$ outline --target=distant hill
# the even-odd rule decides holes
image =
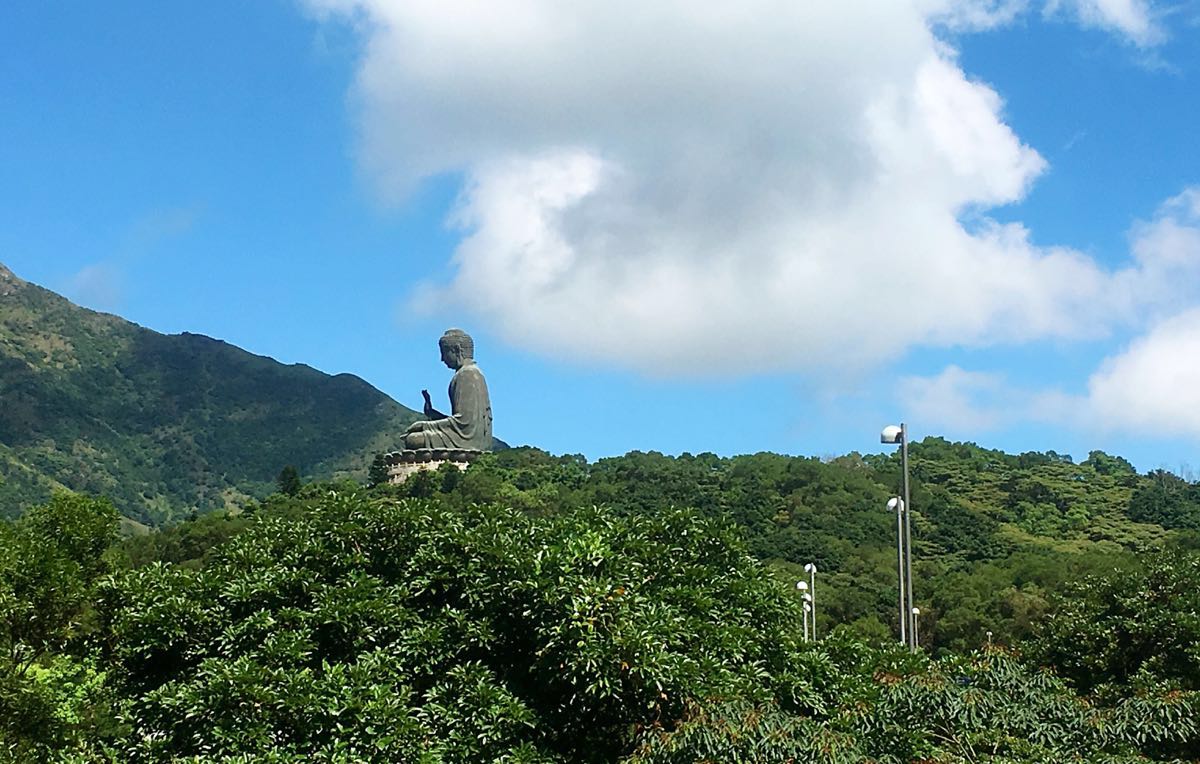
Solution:
[[[197,334],[163,335],[116,317],[81,308],[59,295],[20,279],[0,264],[0,516],[14,516],[60,487],[110,497],[126,517],[152,525],[190,513],[228,506],[244,498],[269,492],[281,467],[292,463],[307,477],[364,476],[374,453],[395,447],[399,433],[420,416],[352,374],[331,376],[304,365],[289,366]]]

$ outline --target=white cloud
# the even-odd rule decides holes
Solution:
[[[1149,47],[1163,42],[1167,34],[1156,18],[1157,13],[1151,0],[1050,0],[1046,4],[1046,14],[1051,15],[1066,13],[1071,15],[1082,25],[1115,33],[1141,47]]]
[[[163,250],[165,245],[193,230],[202,213],[202,207],[198,205],[183,207],[165,207],[152,210],[132,221],[124,230],[119,241],[106,259],[84,267],[74,274],[63,287],[63,292],[75,302],[95,310],[112,312],[120,309],[125,299],[126,274],[132,265]]]
[[[962,433],[992,430],[1007,421],[1006,413],[1019,397],[1000,374],[968,371],[952,364],[933,377],[906,377],[897,382],[897,397],[904,402],[906,417],[923,423],[926,428],[949,433]]]
[[[1012,384],[1004,374],[968,371],[953,365],[930,377],[908,377],[900,380],[895,394],[913,421],[922,422],[923,427],[958,437],[973,437],[981,432],[1018,427],[1028,422],[1050,423],[1089,433],[1112,433],[1200,439],[1200,308],[1193,308],[1164,321],[1103,362],[1087,381],[1086,391],[1076,395],[1054,389],[1035,389]]]
[[[933,23],[955,30],[973,31],[984,30],[1008,24],[1029,9],[1029,0],[920,0],[918,7]]]
[[[1187,189],[1161,206],[1152,220],[1136,223],[1132,229],[1131,246],[1133,265],[1116,275],[1116,290],[1112,299],[1114,307],[1128,312],[1137,309],[1143,323],[1153,323],[1200,303],[1200,186]]]
[[[898,384],[897,395],[911,419],[922,422],[925,427],[958,436],[1018,426],[1027,422],[1054,423],[1089,432],[1118,432],[1160,437],[1185,436],[1200,440],[1200,308],[1194,308],[1162,322],[1108,359],[1089,378],[1085,394],[1073,395],[1054,389],[1033,389],[1012,385],[1003,374],[967,371],[952,365],[932,377],[907,377]]]
[[[467,178],[456,219],[465,230],[450,282],[418,289],[419,304],[459,315],[466,311],[519,346],[662,374],[734,374],[783,369],[845,368],[880,363],[915,345],[941,346],[1100,336],[1151,302],[1176,299],[1179,266],[1151,258],[1113,274],[1071,249],[1034,247],[1022,226],[981,223],[967,230],[959,218],[1021,199],[1045,163],[1004,124],[1001,98],[985,84],[970,79],[930,28],[932,16],[965,28],[1001,23],[1025,7],[1018,2],[928,0],[807,3],[759,0],[720,4],[529,0],[308,0],[317,12],[353,15],[369,38],[354,95],[362,124],[362,162],[386,194],[401,198],[424,178],[459,171]]]
[[[195,228],[203,213],[203,206],[198,204],[188,206],[159,208],[151,211],[136,220],[129,226],[123,244],[123,254],[127,257],[141,255],[167,242],[187,234]]]
[[[974,437],[982,432],[1006,429],[1027,422],[1050,422],[1078,427],[1085,426],[1083,400],[1053,389],[1030,389],[1011,384],[1005,374],[964,370],[956,365],[949,365],[941,372],[930,377],[912,376],[901,378],[897,384],[896,396],[904,407],[906,418],[920,422],[928,430],[941,432],[952,437]]]
[[[1146,329],[1122,350],[1107,358],[1089,378],[1084,392],[1075,395],[1056,389],[1029,389],[1011,384],[1004,375],[964,370],[953,365],[930,377],[909,377],[901,381],[896,394],[912,418],[957,434],[1015,425],[1027,421],[1049,422],[1092,431],[1115,431],[1160,436],[1186,435],[1200,440],[1200,306],[1200,211],[1200,188],[1192,188],[1164,203],[1153,220],[1135,225],[1132,249],[1137,264],[1114,277],[1110,303],[1119,311],[1137,303],[1145,306]],[[1139,296],[1156,295],[1164,297],[1152,306]],[[1174,291],[1167,286],[1173,282],[1182,286]]]
[[[1151,332],[1135,341],[1123,352],[1107,361],[1089,380],[1086,407],[1097,425],[1117,430],[1152,433],[1158,435],[1187,435],[1200,439],[1200,309],[1191,309],[1156,326]]]
[[[63,291],[72,301],[89,308],[100,311],[116,311],[122,303],[124,292],[124,281],[120,271],[111,265],[102,263],[85,266],[73,275]]]

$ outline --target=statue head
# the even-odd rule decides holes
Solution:
[[[468,334],[460,329],[453,328],[446,331],[439,340],[442,361],[450,368],[459,369],[467,362],[473,360],[473,340]]]

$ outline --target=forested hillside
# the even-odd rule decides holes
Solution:
[[[1020,643],[1049,608],[1051,596],[1082,575],[1136,566],[1140,555],[1167,548],[1200,549],[1200,485],[1163,471],[1140,475],[1122,458],[1094,451],[1080,465],[1054,452],[1014,455],[929,437],[910,447],[916,601],[923,611],[922,632],[931,648],[965,650],[981,646],[989,631],[1005,643]],[[623,516],[651,515],[670,506],[696,508],[704,517],[728,519],[738,527],[751,553],[787,582],[799,579],[805,563],[815,563],[820,572],[822,626],[843,625],[861,636],[880,639],[894,631],[896,619],[895,516],[884,507],[901,482],[899,454],[850,455],[828,460],[767,454],[722,458],[709,454],[670,457],[655,453],[634,453],[589,464],[579,456],[556,457],[534,449],[514,449],[490,456],[463,475],[449,474],[445,486],[425,474],[403,486],[401,493],[462,508],[474,503],[498,503],[538,515],[597,505]]]
[[[372,454],[394,446],[395,436],[419,416],[353,375],[331,376],[302,365],[287,366],[207,337],[191,334],[165,336],[112,316],[84,309],[49,291],[22,281],[0,264],[0,516],[12,516],[61,488],[110,497],[124,515],[152,525],[190,513],[238,506],[244,499],[268,493],[281,467],[291,464],[310,476],[365,475]]]

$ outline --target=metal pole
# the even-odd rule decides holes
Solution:
[[[802,641],[806,642],[809,641],[809,626],[808,621],[811,605],[811,597],[808,590],[809,584],[803,580],[797,581],[796,588],[801,592],[802,608]]]
[[[896,511],[897,525],[897,559],[899,590],[899,631],[901,644],[907,645],[907,618],[905,610],[906,590],[903,548],[903,522],[904,504],[901,498],[897,503]]]
[[[901,442],[903,481],[904,521],[905,576],[907,583],[907,607],[906,614],[911,617],[913,605],[913,582],[911,536],[911,515],[908,455],[908,438],[906,426],[902,421],[901,426]],[[909,633],[915,635],[915,623],[912,623]],[[915,638],[911,648],[916,651]]]
[[[919,608],[913,608],[911,612],[912,614],[912,627],[913,649],[915,651],[919,648],[918,629],[919,615],[920,613]]]
[[[810,562],[810,601],[812,614],[811,631],[812,641],[817,641],[817,613],[815,603],[815,583],[816,565]]]

